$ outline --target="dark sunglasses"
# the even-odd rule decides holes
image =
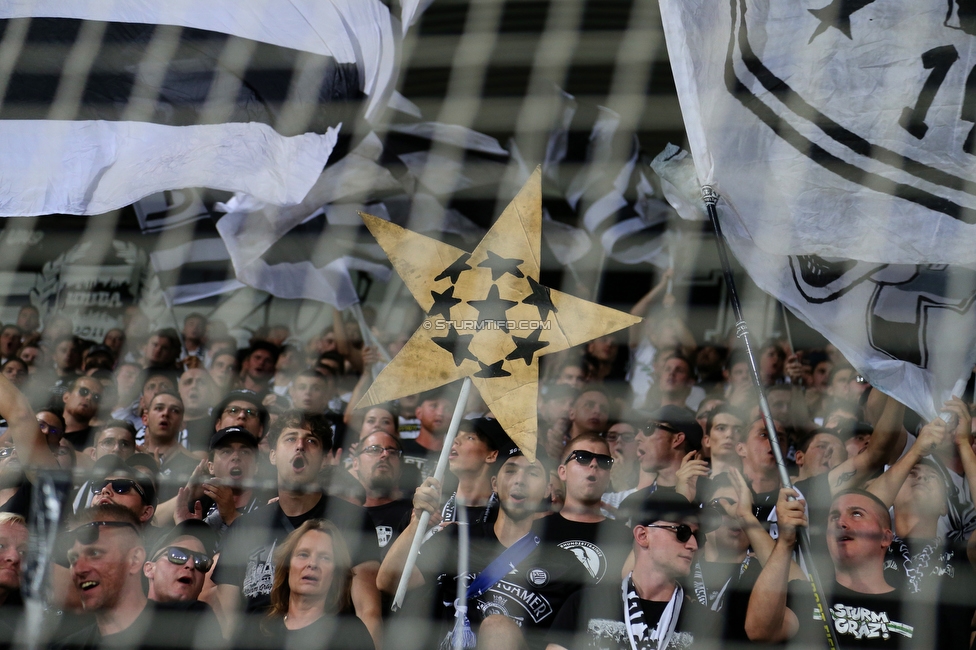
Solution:
[[[661,429],[669,433],[674,434],[678,434],[683,432],[680,430],[665,423],[661,422],[652,422],[653,427],[655,429]],[[651,432],[653,433],[653,428]]]
[[[593,460],[597,461],[598,468],[605,470],[609,470],[613,464],[614,460],[611,456],[603,454],[598,454],[584,450],[574,450],[567,458],[564,464],[572,460],[576,460],[581,464],[587,466],[591,464]]]
[[[95,521],[80,525],[68,533],[74,540],[83,545],[89,545],[95,543],[99,537],[101,528],[105,527],[114,528],[130,528],[138,534],[139,532],[136,526],[128,522],[112,521]]]
[[[80,397],[85,398],[90,396],[92,400],[97,403],[101,401],[102,395],[99,393],[93,391],[86,387],[83,386],[78,388],[78,393]]]
[[[700,531],[694,530],[686,524],[674,525],[644,524],[648,528],[653,528],[666,529],[675,533],[678,542],[685,543],[693,536],[700,547],[703,543],[703,538]]]
[[[155,561],[165,554],[166,559],[172,564],[182,566],[192,559],[194,568],[198,571],[205,573],[209,571],[213,564],[212,558],[206,555],[189,551],[183,548],[175,546],[170,546],[158,552],[154,558]]]
[[[37,420],[40,431],[45,435],[58,436],[62,434],[61,430],[41,420]]]
[[[103,490],[107,486],[111,485],[112,490],[117,494],[123,495],[127,494],[134,489],[144,500],[146,496],[144,489],[134,480],[117,478],[115,479],[107,479],[99,483],[93,482],[91,488],[92,494],[97,494]]]

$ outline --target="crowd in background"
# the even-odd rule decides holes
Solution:
[[[376,340],[393,356],[412,332],[361,331],[337,312],[332,326],[310,340],[299,340],[282,324],[260,329],[243,348],[222,323],[193,313],[176,329],[152,329],[136,307],[100,341],[80,340],[68,319],[24,306],[15,322],[0,329],[0,645],[7,647],[28,630],[21,591],[29,534],[41,474],[70,476],[59,541],[51,553],[43,638],[50,646],[399,648],[478,647],[519,648],[678,648],[762,642],[827,647],[824,618],[839,646],[970,648],[976,589],[972,580],[975,462],[970,394],[957,396],[943,407],[951,417],[926,422],[874,388],[833,348],[794,350],[786,340],[765,341],[756,360],[773,420],[762,419],[748,356],[734,345],[697,341],[674,309],[666,275],[631,311],[645,320],[630,329],[542,359],[536,449],[519,450],[476,394],[459,406],[453,385],[357,410],[381,360]],[[432,516],[404,601],[394,614],[391,608],[423,512]],[[432,477],[455,406],[464,414],[443,481]],[[784,488],[769,432],[774,429],[794,488]],[[816,568],[822,593],[814,597],[807,575]],[[465,599],[458,599],[459,574],[466,577]]]

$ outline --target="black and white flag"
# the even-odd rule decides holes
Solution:
[[[27,0],[0,5],[0,101],[0,215],[99,214],[123,207],[159,191],[196,187],[245,192],[270,205],[298,204],[317,180],[336,143],[341,122],[363,114],[368,120],[386,107],[396,81],[398,24],[381,0],[261,0],[253,2],[173,0],[159,3],[109,3],[94,1]]]

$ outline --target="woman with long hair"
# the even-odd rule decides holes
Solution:
[[[290,650],[324,650],[328,649],[373,650],[375,646],[364,623],[350,613],[351,563],[349,551],[340,533],[332,523],[323,519],[311,519],[292,531],[275,552],[275,573],[271,595],[271,606],[266,615],[254,616],[243,627],[234,648],[270,648]]]

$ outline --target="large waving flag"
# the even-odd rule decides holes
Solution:
[[[0,215],[99,214],[124,206],[157,192],[194,186],[244,192],[275,206],[299,203],[316,181],[335,146],[341,121],[363,112],[369,120],[384,109],[392,94],[397,72],[395,21],[381,0],[262,0],[255,2],[173,0],[161,3],[109,3],[97,1],[21,0],[0,5],[0,49],[4,55],[0,74]]]
[[[684,189],[669,196],[684,216],[695,212],[700,185],[710,185],[721,198],[717,208],[732,250],[759,286],[776,297],[835,344],[871,382],[926,417],[933,417],[954,386],[970,375],[976,355],[976,184],[974,70],[976,55],[973,19],[954,4],[920,3],[903,0],[784,2],[733,0],[720,4],[691,0],[664,0],[661,5],[671,62],[694,161],[694,170],[674,168],[680,156],[671,151],[657,161],[659,170]]]

